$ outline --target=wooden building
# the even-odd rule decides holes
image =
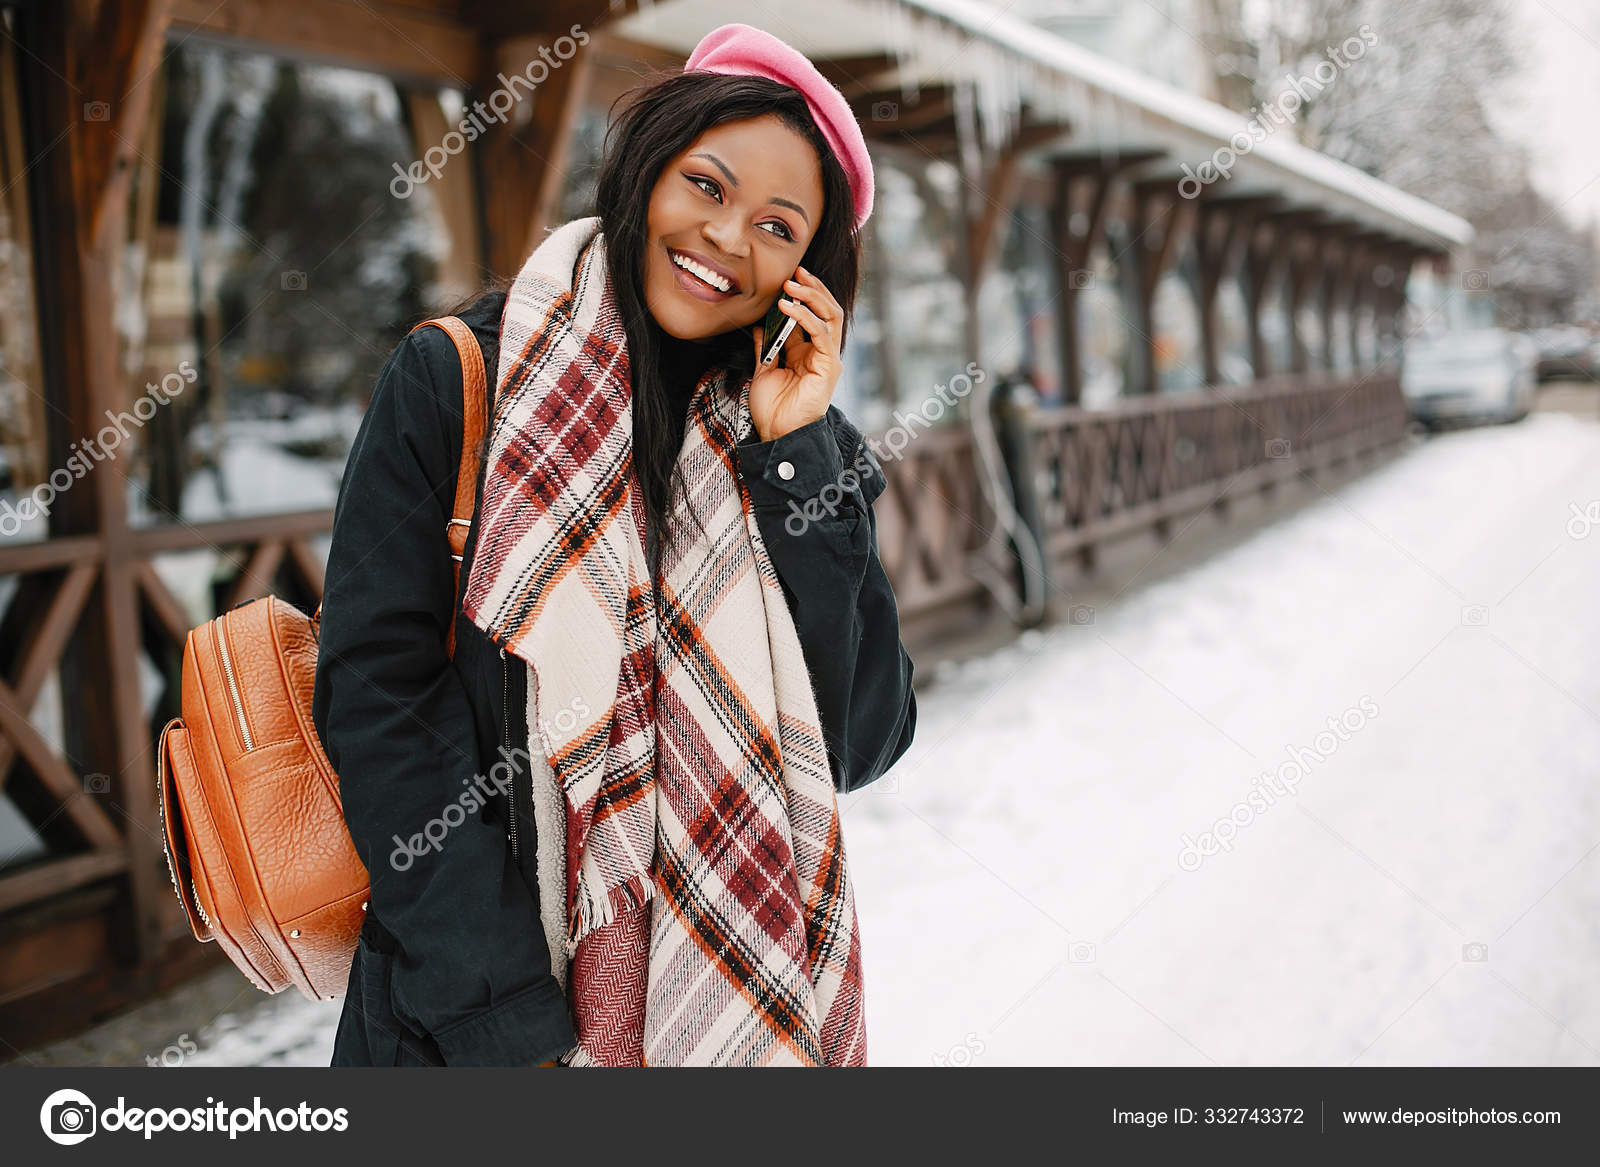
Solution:
[[[43,0],[5,4],[0,59],[0,539],[0,1043],[21,1051],[212,966],[218,953],[192,941],[167,880],[155,803],[154,731],[176,711],[178,659],[189,628],[265,590],[315,603],[344,448],[376,369],[407,321],[518,267],[544,228],[580,211],[610,104],[652,72],[675,70],[703,33],[727,21],[758,23],[808,53],[853,102],[885,176],[872,222],[848,407],[876,431],[892,486],[879,503],[880,541],[911,638],[998,604],[1027,620],[1049,607],[1052,574],[1103,544],[1394,442],[1406,422],[1392,359],[1413,264],[1445,262],[1471,228],[1435,207],[1274,135],[1236,143],[1247,118],[1157,84],[972,0],[809,0],[804,6],[583,0]],[[930,404],[971,362],[995,374],[950,410]],[[1036,386],[1039,405],[990,410],[991,389],[1018,380]],[[120,455],[85,461],[84,450],[121,416]],[[478,101],[498,115],[469,143],[456,128]],[[997,302],[1005,328],[984,325]]]

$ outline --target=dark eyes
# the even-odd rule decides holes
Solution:
[[[688,179],[702,190],[718,198],[720,203],[720,188],[714,180],[701,176],[687,175]],[[787,241],[793,241],[793,236],[786,224],[780,220],[759,224],[764,227],[769,226],[775,227],[782,233],[770,232]]]

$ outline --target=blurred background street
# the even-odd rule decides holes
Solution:
[[[183,653],[190,631],[269,592],[309,613],[322,595],[333,504],[378,371],[409,327],[518,267],[549,229],[590,212],[608,123],[635,87],[674,73],[704,33],[731,20],[761,26],[807,54],[848,100],[872,151],[876,192],[836,404],[868,434],[889,483],[874,512],[920,699],[915,745],[884,779],[842,800],[865,957],[872,1064],[1600,1064],[1600,135],[1600,8],[1574,0],[812,0],[803,12],[768,0],[506,0],[0,0],[0,997],[0,1060],[35,1065],[326,1065],[341,1003],[259,993],[214,945],[197,943],[175,892],[156,795],[160,730],[184,712]]]

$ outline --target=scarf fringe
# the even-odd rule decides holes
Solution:
[[[653,897],[653,882],[647,875],[637,874],[609,889],[609,894],[597,894],[594,885],[586,879],[579,878],[577,893],[570,915],[566,951],[569,960],[575,955],[578,943],[591,933],[614,922],[623,914],[643,906]]]

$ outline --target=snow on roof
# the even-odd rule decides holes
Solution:
[[[1170,139],[1163,144],[1176,148],[1178,159],[1196,166],[1246,127],[1249,116],[1169,86],[978,0],[892,0],[893,7],[927,14],[952,26],[963,35],[982,38],[1010,53],[1069,80],[1066,96],[1072,98],[1070,82],[1077,82],[1119,105],[1116,121],[1131,117],[1143,131]],[[1270,135],[1239,160],[1238,175],[1275,187],[1290,197],[1335,207],[1394,232],[1432,244],[1464,245],[1473,239],[1473,228],[1462,218],[1280,134]],[[1022,95],[1023,87],[1010,78],[994,75],[995,61],[983,70],[1002,83],[1002,105],[1014,109],[1014,103],[1004,100],[1005,89]],[[1033,74],[1029,88],[1050,86],[1051,79]],[[1206,149],[1201,154],[1183,153],[1184,146]]]
[[[687,53],[708,30],[726,22],[754,22],[818,61],[882,53],[895,57],[902,86],[970,81],[978,136],[990,146],[1008,139],[1020,105],[1067,121],[1073,130],[1065,145],[1075,152],[1128,153],[1152,148],[1166,153],[1174,183],[1181,163],[1197,168],[1248,126],[1250,116],[1178,90],[979,0],[807,0],[797,5],[770,5],[753,15],[746,0],[657,0],[609,26],[621,35]],[[1474,231],[1464,219],[1299,143],[1280,131],[1241,154],[1226,187],[1228,195],[1278,194],[1290,203],[1354,220],[1365,227],[1440,250],[1470,242]]]

